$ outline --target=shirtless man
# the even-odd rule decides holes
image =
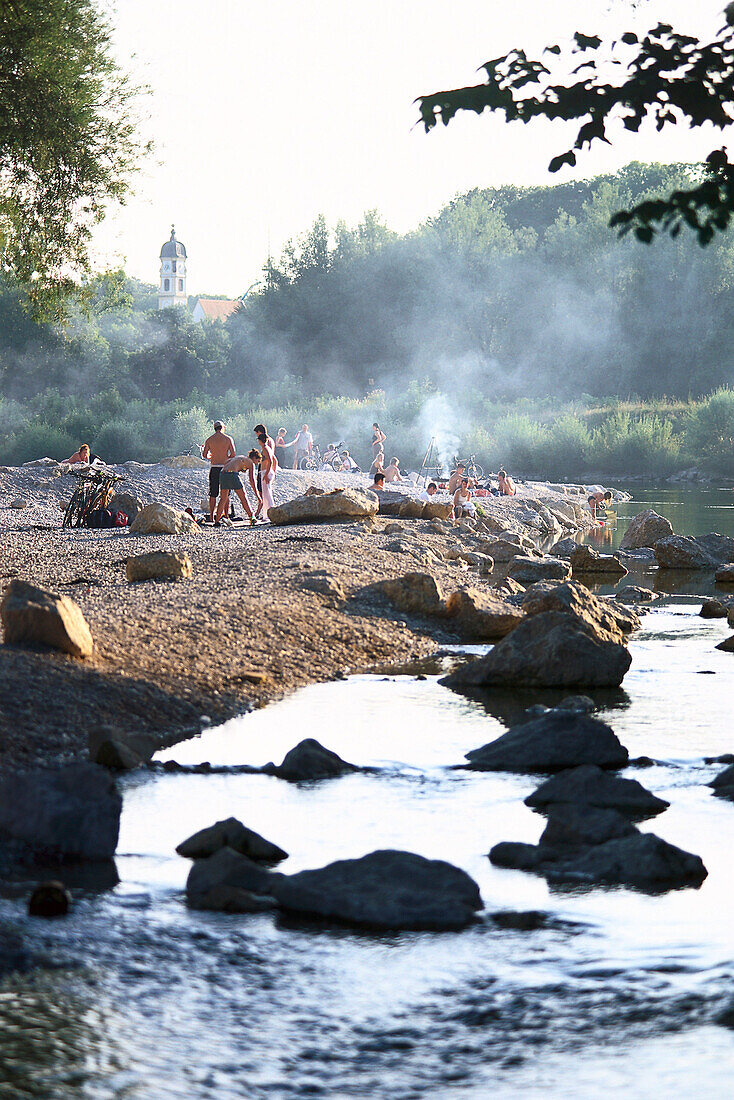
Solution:
[[[308,425],[304,424],[301,429],[297,432],[294,441],[294,459],[293,470],[299,469],[301,461],[313,452],[313,436],[309,429]]]
[[[456,470],[450,475],[447,488],[448,492],[452,494],[455,493],[461,483],[462,479],[466,476],[466,467],[464,463],[459,463]]]
[[[401,475],[399,469],[399,458],[393,457],[388,466],[384,468],[385,481],[388,483],[401,482],[405,480]]]
[[[217,419],[214,424],[214,433],[205,442],[202,449],[202,457],[210,460],[209,483],[209,508],[210,520],[214,522],[214,511],[216,502],[220,489],[220,475],[225,464],[237,454],[233,438],[224,434],[224,424]]]
[[[243,472],[247,472],[251,486],[261,508],[262,500],[258,491],[255,475],[261,456],[257,450],[253,449],[249,452],[248,456],[236,455],[226,462],[219,475],[219,486],[221,493],[216,515],[216,525],[220,524],[222,516],[226,515],[228,508],[230,491],[234,491],[239,498],[248,517],[252,520],[253,514],[239,475]]]
[[[600,492],[591,495],[588,499],[588,503],[591,511],[592,517],[595,521],[597,518],[597,510],[600,505],[605,504],[612,501],[612,495],[611,491]]]
[[[516,495],[516,488],[513,479],[508,475],[504,469],[500,469],[498,476],[498,487],[501,495],[513,496]]]

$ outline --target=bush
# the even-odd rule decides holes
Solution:
[[[213,424],[204,408],[197,406],[178,413],[169,425],[166,434],[166,445],[171,454],[179,454],[191,451],[198,455],[198,449],[213,432]]]
[[[3,461],[8,464],[19,465],[25,462],[47,456],[61,461],[69,457],[77,450],[77,439],[64,429],[41,421],[26,425],[15,436],[9,440]]]
[[[707,464],[720,471],[731,474],[734,469],[734,390],[722,387],[693,407],[685,433],[685,447],[694,462],[702,458],[707,460]]]
[[[654,415],[646,415],[634,419],[629,412],[618,412],[609,418],[593,433],[591,443],[593,468],[614,474],[666,475],[672,472],[680,463],[680,439],[674,436],[672,423]]]
[[[164,456],[160,455],[160,446],[154,447],[144,439],[139,424],[118,417],[106,423],[97,434],[92,448],[103,460],[110,463],[120,463],[130,460],[145,462],[155,461]]]

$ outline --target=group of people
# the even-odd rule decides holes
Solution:
[[[202,448],[202,456],[210,461],[208,502],[210,521],[216,526],[221,526],[222,519],[228,514],[231,492],[235,492],[252,524],[260,518],[267,521],[269,509],[274,505],[272,489],[279,463],[275,451],[275,445],[264,424],[258,423],[253,428],[258,444],[246,454],[237,454],[233,438],[225,433],[223,421],[217,420],[214,424],[214,432],[205,442]],[[256,501],[256,509],[252,509],[241,478],[241,474],[246,474]]]

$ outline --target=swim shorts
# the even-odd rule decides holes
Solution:
[[[222,470],[219,477],[219,481],[220,489],[225,490],[235,490],[243,488],[239,473],[234,471],[230,472]]]
[[[220,485],[220,477],[223,467],[220,465],[211,465],[209,472],[209,495],[211,498],[215,498],[219,495]]]

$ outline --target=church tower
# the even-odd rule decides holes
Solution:
[[[187,253],[184,245],[176,239],[174,226],[172,226],[170,239],[163,244],[160,254],[160,283],[158,301],[158,308],[162,309],[178,305],[188,307],[188,298],[186,288],[186,265]]]

